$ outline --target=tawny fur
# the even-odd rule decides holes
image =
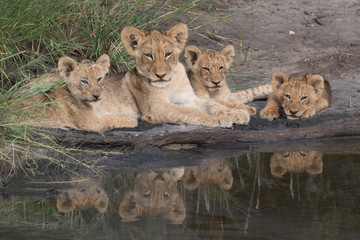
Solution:
[[[187,64],[190,68],[189,77],[191,84],[194,89],[197,96],[215,99],[220,103],[230,108],[247,109],[252,116],[256,113],[256,108],[243,104],[258,99],[267,98],[272,92],[272,88],[270,84],[266,84],[256,87],[231,93],[226,81],[226,73],[229,69],[235,55],[235,51],[233,45],[228,45],[220,52],[210,49],[206,49],[203,51],[199,50],[196,46],[191,45],[186,48],[184,56]]]
[[[177,183],[182,177],[184,173],[184,168],[174,168],[169,170],[153,170],[137,174],[135,178],[133,187],[131,191],[126,192],[119,208],[119,214],[125,222],[130,222],[137,221],[141,215],[146,214],[154,216],[164,214],[166,218],[175,224],[181,224],[185,217],[185,206],[182,197],[178,191]]]
[[[108,203],[108,198],[107,194],[103,188],[101,179],[93,179],[95,180],[90,180],[82,183],[69,189],[63,190],[57,197],[57,207],[60,212],[68,212],[73,210],[77,207],[81,209],[87,209],[92,207],[96,208],[99,212],[104,213],[107,211]]]
[[[277,152],[272,155],[270,161],[270,166],[271,172],[274,177],[281,177],[288,172],[293,173],[299,173],[305,171],[311,175],[317,175],[321,173],[323,164],[322,157],[323,154],[321,152],[313,151],[306,151],[290,152],[280,151],[282,152]]]
[[[188,167],[185,170],[183,181],[184,188],[188,190],[193,190],[197,189],[201,185],[214,184],[218,184],[221,188],[227,190],[231,188],[233,183],[233,179],[232,172],[229,166],[227,165],[225,160],[219,160],[206,163],[202,164],[198,166]]]
[[[282,109],[288,119],[292,119],[307,118],[314,115],[318,112],[330,106],[332,98],[331,90],[329,82],[319,75],[306,74],[305,76],[293,75],[288,78],[286,75],[280,72],[274,72],[272,79],[273,94],[270,96],[264,109],[261,110],[260,115],[261,118],[266,118],[270,120],[280,117],[280,110]]]
[[[28,91],[32,91],[40,86],[47,90],[21,102],[17,105],[23,110],[24,114],[23,119],[26,119],[25,115],[31,116],[27,120],[31,125],[54,128],[72,128],[99,131],[104,131],[111,128],[126,127],[133,127],[137,126],[136,114],[131,111],[127,111],[127,103],[118,102],[127,97],[122,95],[121,87],[119,77],[115,77],[105,78],[110,65],[110,59],[105,53],[95,62],[88,60],[84,60],[79,63],[68,57],[60,58],[58,66],[59,74],[47,74],[37,79],[31,80],[29,85],[17,94],[23,94]],[[115,107],[105,107],[114,105]],[[114,99],[119,99],[119,101],[115,101]],[[120,100],[118,96],[121,96]]]
[[[186,124],[201,125],[211,127],[230,127],[233,123],[242,124],[247,124],[250,119],[249,113],[245,110],[241,109],[232,110],[212,100],[201,98],[196,96],[191,86],[183,65],[179,62],[178,58],[184,47],[188,35],[186,25],[182,24],[178,24],[170,29],[167,33],[155,30],[145,33],[134,27],[127,27],[122,30],[121,34],[121,38],[128,53],[135,58],[136,64],[136,68],[126,74],[124,80],[136,103],[143,120],[152,123],[163,123]]]

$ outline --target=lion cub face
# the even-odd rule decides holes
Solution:
[[[140,173],[136,176],[132,190],[126,193],[119,207],[119,215],[127,222],[137,221],[141,215],[146,214],[154,216],[162,214],[174,224],[179,224],[185,219],[185,208],[182,197],[178,191],[177,183],[182,177],[184,173],[184,169],[180,168],[174,168],[166,171],[160,170],[152,170]]]
[[[232,45],[228,45],[220,52],[210,49],[206,49],[202,52],[195,46],[191,45],[186,48],[184,56],[187,64],[195,75],[198,80],[200,80],[204,87],[210,91],[216,91],[226,84],[225,80],[226,76],[226,72],[229,68],[232,62],[235,55],[234,47]]]
[[[58,65],[58,69],[60,76],[64,78],[72,95],[77,98],[89,102],[95,102],[101,99],[102,86],[103,80],[109,69],[110,65],[110,60],[108,55],[104,54],[95,62],[88,60],[84,60],[79,63],[69,57],[64,57],[60,59]]]
[[[227,190],[231,188],[233,183],[233,178],[231,168],[226,164],[225,160],[217,160],[197,166],[190,167],[186,168],[184,176],[183,181],[184,188],[190,190],[194,190],[198,188],[202,184],[206,185],[207,184],[218,184],[222,189]]]
[[[275,153],[271,156],[270,163],[270,167],[272,175],[276,177],[282,177],[285,173],[290,172],[298,173],[304,171],[305,171],[312,175],[317,175],[321,173],[323,164],[322,159],[322,153],[317,151],[307,151],[289,152],[281,151]]]
[[[100,179],[96,179],[86,182],[82,183],[76,187],[69,189],[65,190],[60,194],[58,195],[57,200],[57,207],[60,212],[68,212],[73,210],[77,207],[81,209],[85,209],[93,207],[97,209],[100,213],[104,213],[107,211],[108,203],[108,198],[107,194],[103,188]]]
[[[324,85],[325,80],[319,75],[306,74],[305,76],[297,76],[289,78],[282,73],[278,72],[273,75],[272,84],[276,95],[288,119],[297,119],[309,116],[304,116],[304,114],[308,115],[310,111],[314,109],[319,99],[323,97]]]
[[[153,86],[161,88],[166,87],[170,82],[173,74],[173,70],[178,63],[178,57],[184,47],[188,35],[187,32],[187,28],[185,24],[178,24],[173,27],[166,33],[155,30],[145,33],[134,27],[129,26],[124,28],[121,33],[121,38],[128,53],[135,58],[136,64],[136,68],[139,74],[146,78]]]

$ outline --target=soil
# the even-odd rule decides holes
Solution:
[[[316,73],[325,77],[331,84],[334,99],[331,108],[325,111],[337,114],[360,112],[360,3],[356,0],[340,1],[336,0],[302,1],[292,0],[288,1],[274,0],[269,1],[235,0],[220,0],[215,2],[214,8],[206,18],[201,18],[203,23],[240,11],[239,13],[222,21],[210,24],[201,29],[190,31],[189,42],[204,48],[212,48],[220,50],[228,44],[234,44],[236,51],[236,57],[232,69],[233,75],[228,77],[229,84],[234,89],[253,87],[271,80],[272,72],[281,71],[287,75],[293,73]],[[192,28],[200,23],[196,22],[188,27]],[[243,63],[246,54],[246,64]],[[210,34],[215,34],[212,39]]]
[[[358,0],[331,0],[305,1],[291,0],[287,1],[277,0],[266,1],[240,0],[216,0],[210,9],[195,9],[178,20],[187,24],[189,28],[189,36],[188,45],[193,44],[202,49],[209,48],[220,50],[228,44],[234,45],[236,52],[235,59],[227,79],[231,88],[235,90],[253,87],[270,81],[274,71],[280,71],[288,75],[294,73],[315,73],[324,76],[331,84],[333,96],[332,106],[307,120],[290,121],[286,119],[275,120],[271,122],[253,116],[249,126],[236,126],[231,130],[207,132],[207,128],[193,126],[151,125],[142,122],[137,129],[125,129],[109,131],[103,135],[76,131],[63,132],[58,135],[58,141],[63,143],[95,147],[99,145],[116,146],[125,144],[138,151],[131,150],[120,156],[104,157],[105,161],[99,160],[98,164],[105,168],[133,166],[144,167],[165,166],[164,162],[182,160],[181,165],[194,164],[197,159],[209,159],[229,156],[234,153],[232,149],[251,151],[255,148],[275,151],[280,146],[287,146],[289,140],[335,137],[342,136],[360,136],[360,41],[360,4]],[[190,150],[172,151],[155,147],[173,143],[184,143],[200,144],[198,149]],[[257,101],[250,104],[260,111],[266,102]],[[197,13],[203,15],[195,21],[189,22]],[[345,150],[344,144],[337,148],[337,154]],[[215,152],[203,149],[213,149],[216,146],[222,146],[223,152],[217,147]],[[322,151],[331,151],[328,145],[322,147]],[[360,151],[354,146],[346,151]],[[279,141],[267,148],[266,143]],[[305,145],[300,141],[296,148],[301,148]],[[177,141],[173,142],[168,140],[176,136]],[[204,133],[205,140],[197,137]],[[139,146],[133,142],[140,138]],[[271,139],[270,134],[279,136]],[[342,126],[346,134],[341,134]],[[206,145],[209,143],[219,143],[215,145]],[[140,135],[145,129],[146,135]],[[237,13],[229,17],[225,17],[233,13]],[[296,129],[292,135],[291,129]],[[223,17],[222,21],[216,21]],[[245,140],[238,136],[244,136]]]

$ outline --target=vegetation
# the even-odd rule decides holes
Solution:
[[[106,52],[111,58],[111,72],[125,71],[131,68],[131,62],[120,41],[120,33],[124,26],[132,25],[142,29],[148,29],[165,25],[171,25],[185,14],[187,23],[194,26],[190,31],[224,20],[244,10],[250,9],[261,1],[249,5],[242,10],[225,15],[200,24],[196,24],[206,11],[212,13],[216,10],[213,1],[201,0],[172,1],[168,0],[85,0],[56,1],[48,0],[5,0],[0,6],[0,146],[0,161],[14,171],[23,170],[23,159],[29,157],[35,153],[29,149],[40,146],[60,154],[68,154],[68,150],[51,142],[46,132],[42,132],[38,129],[33,129],[17,119],[21,113],[15,106],[18,101],[31,97],[45,89],[38,88],[25,92],[20,96],[13,97],[17,90],[27,83],[28,79],[37,77],[42,74],[56,71],[57,62],[60,57],[67,55],[79,59],[85,58],[94,60]],[[57,164],[63,166],[61,162],[53,161]]]
[[[323,159],[323,172],[315,176],[305,172],[286,173],[282,178],[273,177],[270,170],[270,163],[271,153],[253,153],[226,160],[227,165],[231,167],[234,180],[232,187],[228,190],[221,189],[217,183],[201,183],[197,189],[191,190],[186,190],[181,179],[178,188],[186,207],[186,216],[181,226],[177,225],[171,225],[162,214],[154,216],[143,214],[137,222],[123,222],[119,214],[119,206],[125,193],[134,187],[135,173],[110,175],[102,179],[102,185],[109,199],[109,204],[105,215],[94,208],[82,209],[78,208],[66,213],[61,213],[57,208],[55,197],[49,198],[40,197],[44,191],[43,186],[33,185],[26,189],[26,195],[17,191],[16,187],[12,189],[14,193],[1,199],[0,194],[0,230],[6,236],[29,237],[24,234],[33,234],[37,239],[45,236],[56,239],[65,239],[76,236],[81,239],[89,236],[93,239],[113,239],[117,237],[139,239],[172,239],[181,237],[194,239],[209,237],[213,239],[228,239],[225,237],[260,237],[278,235],[283,239],[347,239],[358,233],[359,217],[359,211],[358,200],[360,196],[360,191],[356,188],[360,183],[358,155],[325,155]],[[80,185],[76,183],[64,186],[56,183],[46,185],[48,189],[56,188],[58,192]]]
[[[174,17],[187,12],[204,1],[180,1],[177,6],[171,5],[171,1],[126,0],[122,1],[108,0],[104,1],[96,0],[77,0],[63,1],[41,0],[17,0],[13,1],[7,0],[0,3],[0,140],[0,162],[3,166],[3,172],[15,172],[21,170],[29,163],[27,158],[37,153],[29,149],[41,147],[59,154],[67,155],[70,150],[58,146],[49,139],[47,133],[30,127],[25,122],[19,122],[18,117],[21,113],[15,106],[18,101],[29,98],[45,89],[38,88],[26,91],[20,96],[15,96],[17,90],[27,82],[29,78],[34,78],[45,73],[54,72],[59,58],[66,55],[80,59],[84,58],[95,59],[106,52],[112,58],[112,72],[123,71],[131,67],[129,59],[125,52],[120,40],[120,32],[124,26],[133,25],[143,29],[158,26],[165,23],[170,23]],[[50,157],[49,160],[64,168],[64,162]],[[44,154],[39,154],[42,159]],[[69,162],[75,162],[72,158]]]

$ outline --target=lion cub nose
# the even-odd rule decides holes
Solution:
[[[299,111],[295,111],[289,110],[292,115],[294,115]]]
[[[161,78],[165,77],[166,73],[165,74],[161,74],[161,75],[155,73],[155,74],[159,79],[163,79]]]
[[[98,94],[92,94],[93,97],[97,100],[98,100],[100,95]]]
[[[220,82],[221,81],[215,82],[216,81],[211,81],[213,84],[217,86]]]

